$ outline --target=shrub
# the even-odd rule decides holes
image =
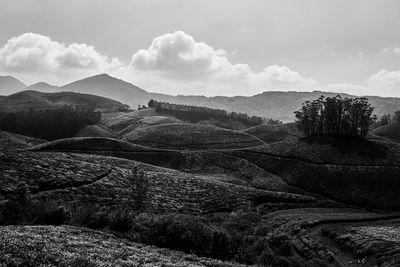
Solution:
[[[233,238],[227,232],[222,229],[209,226],[205,221],[198,217],[188,215],[176,214],[162,215],[140,214],[134,219],[131,234],[131,238],[138,242],[149,244],[181,251],[194,254],[222,259],[228,259],[232,258],[236,250]]]
[[[135,167],[132,172],[133,172],[133,176],[130,177],[129,184],[129,197],[132,202],[132,207],[134,211],[136,211],[141,212],[145,210],[147,204],[148,196],[150,185],[149,181],[145,175],[145,173],[137,167]]]

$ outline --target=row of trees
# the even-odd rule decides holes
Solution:
[[[225,110],[203,107],[187,105],[173,104],[165,102],[159,102],[152,99],[148,102],[148,106],[156,108],[157,112],[170,114],[181,120],[188,121],[194,123],[199,122],[203,120],[213,119],[221,121],[238,121],[249,127],[268,123],[272,124],[281,123],[277,120],[268,119],[256,116],[250,116],[244,113],[230,112]]]
[[[100,112],[96,112],[92,110],[85,109],[68,106],[58,109],[21,111],[17,112],[10,112],[0,113],[0,130],[12,132],[20,134],[48,140],[53,140],[63,138],[73,137],[78,131],[88,125],[91,125],[100,122],[101,116]]]
[[[359,98],[341,98],[339,95],[334,97],[326,97],[322,96],[317,99],[303,103],[302,107],[297,111],[295,113],[299,129],[303,132],[306,137],[315,136],[321,136],[325,135],[330,136],[339,136],[365,138],[368,132],[370,124],[377,118],[371,115],[374,108],[369,104],[367,99],[363,97]]]

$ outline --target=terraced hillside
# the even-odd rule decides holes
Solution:
[[[266,142],[281,141],[285,139],[290,136],[300,137],[301,135],[296,126],[295,123],[286,123],[284,124],[268,124],[260,125],[245,129],[243,132],[247,133],[256,137]]]
[[[163,167],[171,168],[187,172],[204,175],[213,179],[243,185],[250,185],[260,189],[279,191],[291,191],[290,187],[279,177],[264,170],[244,159],[238,158],[222,152],[205,150],[199,151],[178,151],[157,149],[134,144],[114,139],[104,138],[71,138],[50,142],[32,147],[30,150],[35,151],[56,151],[72,153],[81,153],[103,155],[129,159],[147,163]]]
[[[307,191],[314,192],[339,201],[365,206],[400,209],[399,194],[400,182],[398,178],[400,174],[400,165],[399,158],[400,148],[399,144],[380,139],[381,140],[354,141],[335,139],[327,139],[305,140],[290,138],[283,141],[272,143],[266,146],[249,149],[230,151],[232,155],[243,158],[279,177],[290,185],[299,187]]]
[[[199,124],[179,123],[173,124],[165,124],[149,127],[142,129],[135,130],[130,133],[125,135],[126,140],[130,142],[141,144],[152,147],[176,149],[204,149],[211,148],[216,149],[221,148],[225,149],[249,147],[263,145],[262,141],[255,137],[248,134],[236,131],[228,130],[212,126]]]
[[[0,183],[0,200],[4,200],[15,194],[17,183],[24,180],[28,185],[35,198],[47,199],[61,201],[68,206],[91,202],[106,207],[110,209],[115,206],[129,206],[129,182],[136,177],[131,171],[137,166],[143,170],[150,184],[150,191],[149,210],[160,212],[205,213],[223,210],[232,210],[242,207],[251,207],[260,201],[271,202],[280,202],[307,203],[317,201],[311,197],[283,193],[266,191],[220,182],[206,176],[190,174],[124,159],[100,156],[58,153],[21,152],[4,150],[0,152],[0,169],[2,176]]]

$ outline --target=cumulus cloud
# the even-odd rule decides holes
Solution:
[[[24,33],[24,34],[11,38],[4,46],[0,48],[0,68],[6,71],[15,72],[37,72],[46,71],[54,73],[58,71],[71,70],[81,70],[106,71],[122,65],[116,58],[110,59],[96,51],[94,47],[86,44],[80,44],[74,43],[67,46],[65,44],[54,41],[48,37],[43,35],[32,33]]]
[[[367,82],[374,85],[393,86],[400,85],[400,70],[398,71],[389,71],[385,69],[383,69],[370,77]]]
[[[158,73],[163,78],[170,79],[174,79],[209,82],[216,84],[221,83],[241,83],[241,85],[247,84],[247,87],[258,87],[275,86],[308,85],[315,84],[315,80],[305,78],[301,75],[285,66],[280,66],[274,65],[266,67],[262,72],[253,72],[247,64],[232,64],[227,57],[227,52],[222,49],[216,49],[203,42],[196,42],[193,37],[181,31],[176,32],[163,35],[155,38],[147,49],[142,49],[136,52],[132,57],[130,67],[139,71]]]

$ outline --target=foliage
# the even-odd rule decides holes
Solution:
[[[400,123],[400,110],[398,111],[396,111],[393,115],[389,114],[386,114],[382,115],[380,119],[375,121],[371,127],[373,129],[378,128],[378,127],[387,125],[396,123]]]
[[[53,202],[42,200],[32,200],[30,193],[29,186],[24,182],[20,182],[17,186],[16,194],[9,199],[2,208],[0,214],[0,225],[21,224],[31,224],[54,225],[60,225],[69,220],[69,212],[62,206],[60,206]]]
[[[173,104],[165,102],[159,102],[152,99],[148,102],[148,106],[156,108],[156,111],[160,113],[166,113],[174,116],[179,119],[184,121],[188,121],[192,123],[196,123],[205,120],[213,119],[226,122],[227,121],[237,121],[242,123],[248,127],[269,123],[274,124],[280,123],[280,121],[269,119],[264,118],[256,116],[250,116],[244,113],[229,112],[225,110],[194,106],[186,105]]]
[[[356,137],[365,139],[370,125],[373,121],[372,113],[374,108],[369,105],[367,98],[341,98],[339,95],[335,97],[326,97],[322,96],[315,100],[303,103],[301,109],[295,112],[299,129],[302,130],[306,137],[315,136],[321,136],[325,135],[330,136]]]
[[[133,176],[130,177],[129,183],[129,198],[131,199],[132,203],[132,207],[134,211],[136,211],[143,212],[146,207],[150,185],[148,178],[144,175],[146,174],[136,166],[133,170]]]
[[[101,118],[101,113],[88,109],[80,109],[70,106],[66,106],[60,109],[36,110],[0,113],[0,130],[8,131],[20,134],[48,140],[53,140],[63,138],[73,137],[78,131],[86,126],[98,123]]]

